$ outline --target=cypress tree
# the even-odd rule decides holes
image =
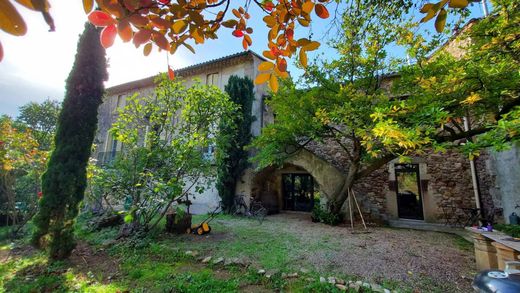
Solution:
[[[217,158],[217,179],[216,186],[222,201],[224,210],[229,211],[233,204],[237,180],[248,166],[248,153],[245,147],[251,142],[251,124],[254,118],[251,113],[254,96],[253,88],[254,88],[253,82],[247,77],[243,78],[235,76],[231,76],[225,88],[225,90],[233,102],[238,105],[235,115],[229,120],[222,120],[220,124],[220,134],[222,138],[222,142],[219,147],[219,155]]]
[[[73,231],[74,220],[78,213],[78,206],[83,198],[86,185],[86,170],[97,125],[97,112],[104,93],[104,81],[108,79],[105,51],[100,42],[100,29],[86,22],[84,31],[79,40],[73,67],[66,81],[66,93],[59,119],[55,139],[55,148],[50,158],[47,169],[42,178],[42,189],[43,193],[38,214],[33,218],[36,229],[33,235],[32,242],[35,246],[40,247],[49,240],[50,256],[53,260],[67,258],[75,246]]]

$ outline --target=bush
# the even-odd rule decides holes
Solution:
[[[317,202],[314,206],[311,216],[313,221],[316,222],[321,222],[330,225],[337,225],[343,222],[344,218],[343,214],[335,214],[324,208]]]

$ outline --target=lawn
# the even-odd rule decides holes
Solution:
[[[146,239],[134,239],[124,242],[113,240],[119,230],[115,228],[94,232],[88,232],[85,218],[78,222],[78,246],[69,260],[50,264],[42,253],[31,248],[23,240],[13,243],[3,242],[0,248],[0,292],[281,292],[341,292],[336,286],[323,281],[331,277],[351,283],[353,293],[360,283],[379,284],[373,290],[365,288],[364,292],[375,292],[383,288],[399,292],[471,292],[471,279],[474,273],[474,260],[472,256],[472,245],[459,237],[441,233],[385,228],[370,228],[368,232],[313,223],[303,214],[282,214],[268,217],[262,224],[250,219],[220,216],[211,223],[213,231],[206,236],[184,235],[174,235],[158,232]],[[202,220],[201,216],[195,217],[194,222]]]

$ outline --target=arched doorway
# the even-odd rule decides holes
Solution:
[[[287,210],[311,212],[314,205],[314,201],[319,187],[313,176],[304,169],[295,165],[286,163],[279,168],[271,167],[267,167],[254,175],[252,187],[252,195],[255,200],[259,200],[269,211],[269,213],[276,213],[282,210]]]

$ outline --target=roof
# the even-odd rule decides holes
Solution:
[[[267,61],[265,58],[250,50],[240,52],[215,59],[210,60],[179,69],[174,70],[176,76],[180,77],[194,75],[213,68],[219,68],[223,66],[229,66],[237,64],[241,62],[253,59],[253,56],[258,58],[263,61]],[[112,95],[142,88],[153,86],[155,78],[159,75],[155,75],[149,77],[117,85],[106,89],[107,95]]]

